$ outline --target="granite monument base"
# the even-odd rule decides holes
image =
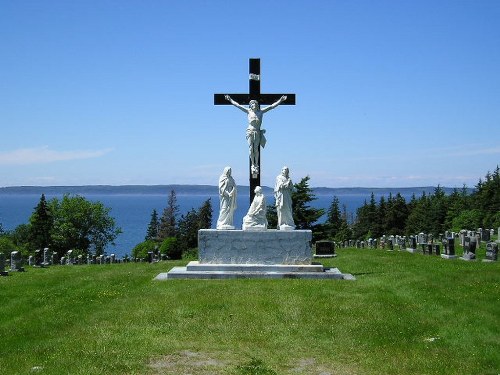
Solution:
[[[167,273],[160,273],[155,280],[176,279],[224,279],[247,278],[297,278],[320,279],[355,279],[351,274],[343,274],[336,268],[331,269],[312,263],[313,256],[311,246],[312,234],[311,230],[299,230],[291,231],[269,230],[250,231],[236,230],[214,230],[208,229],[198,231],[199,261],[190,262],[186,267],[175,267]]]

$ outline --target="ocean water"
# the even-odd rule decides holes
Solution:
[[[115,218],[116,225],[121,228],[123,233],[118,236],[114,246],[108,245],[107,254],[115,253],[118,257],[130,254],[134,246],[144,240],[153,209],[156,209],[160,217],[167,204],[168,194],[161,195],[149,194],[89,194],[84,197],[91,201],[100,201],[107,207],[111,208],[110,215]],[[40,194],[0,194],[0,222],[5,230],[14,230],[18,225],[27,223],[40,199]],[[219,203],[218,195],[185,195],[177,194],[177,202],[179,206],[179,214],[185,214],[193,208],[198,209],[207,199],[211,199],[213,211],[213,221],[212,225],[214,229],[217,220]],[[370,196],[354,194],[352,195],[337,195],[341,206],[346,205],[348,213],[355,213],[358,208],[363,205],[365,200],[369,201]],[[241,227],[242,220],[249,207],[249,200],[247,195],[239,195],[238,200],[238,207],[235,213],[234,221],[237,227]],[[311,206],[327,210],[331,203],[333,196],[318,195],[316,200],[312,202]],[[46,194],[47,201],[55,197],[59,199],[63,196]],[[268,205],[274,200],[269,196]],[[319,221],[325,221],[325,215]]]

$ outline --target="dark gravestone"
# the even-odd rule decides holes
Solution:
[[[494,242],[488,242],[486,246],[486,256],[485,260],[490,261],[497,261],[498,259],[498,244]]]
[[[417,247],[417,242],[416,238],[412,236],[413,237],[410,237],[409,245],[411,249],[416,249]]]
[[[428,255],[432,255],[433,251],[433,245],[431,244],[425,244],[425,251],[426,251]],[[425,252],[424,253],[425,255]]]
[[[38,250],[35,250],[35,254],[34,256],[35,262],[35,266],[39,267],[40,266],[42,265],[42,260],[43,262],[42,256],[42,252],[39,248]]]
[[[333,256],[335,253],[335,245],[333,241],[329,241],[323,240],[325,241],[317,241],[316,244],[316,255],[319,256]]]
[[[147,258],[149,263],[152,263],[153,261],[153,252],[151,251],[147,253],[148,255],[148,257]]]
[[[447,238],[443,240],[444,255],[455,255],[455,242],[453,238]]]
[[[476,253],[476,246],[477,242],[476,241],[476,237],[472,237],[466,236],[464,240],[464,252],[462,258],[462,259],[467,260],[475,260],[476,258],[475,251]]]
[[[8,272],[6,271],[5,270],[5,255],[2,253],[0,253],[0,276],[8,276]]]
[[[486,242],[490,241],[491,237],[490,236],[490,231],[486,229],[484,229],[483,231],[482,229],[481,236],[481,241],[485,241]]]
[[[439,256],[440,254],[440,245],[438,244],[433,244],[432,246],[435,254]]]

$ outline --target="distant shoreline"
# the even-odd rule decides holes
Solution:
[[[119,194],[142,195],[167,195],[173,190],[179,195],[218,195],[218,187],[210,185],[189,185],[173,184],[171,185],[93,185],[71,186],[24,186],[0,187],[0,195],[27,194],[62,194],[76,194],[80,195],[97,194],[108,194],[112,195]],[[359,195],[370,196],[372,192],[377,196],[401,193],[404,196],[412,195],[419,196],[424,192],[431,195],[437,187],[431,186],[424,187],[380,188],[352,187],[345,188],[312,187],[314,194],[319,196],[330,195],[328,196],[345,195]],[[238,186],[238,194],[246,194],[249,190],[249,186]],[[457,188],[441,187],[446,194],[451,194],[455,189],[462,190]],[[264,193],[268,194],[272,193],[272,188],[264,186]],[[472,193],[475,189],[467,188],[468,193]]]

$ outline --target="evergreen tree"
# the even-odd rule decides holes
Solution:
[[[47,202],[44,194],[42,194],[38,204],[35,208],[33,213],[30,218],[30,232],[29,239],[33,249],[38,249],[42,250],[50,245],[51,241],[51,233],[54,222],[52,213]]]
[[[179,208],[177,202],[176,194],[174,190],[171,190],[170,194],[167,201],[167,205],[164,210],[160,220],[160,223],[158,235],[159,239],[163,239],[171,237],[175,237],[177,233],[177,228],[176,228],[178,212]]]
[[[376,214],[376,218],[372,226],[372,235],[376,238],[383,236],[386,232],[386,223],[387,207],[385,197],[381,195],[378,206]]]
[[[446,217],[448,204],[448,200],[442,187],[438,185],[435,189],[433,194],[429,197],[429,211],[427,212],[428,222],[429,223],[428,232],[433,234],[435,236],[444,233],[445,230],[444,225]]]
[[[147,233],[145,237],[145,241],[152,240],[157,240],[158,238],[159,230],[160,222],[159,224],[158,214],[155,208],[153,211],[151,215],[151,219],[147,229]]]
[[[342,219],[340,210],[339,205],[339,200],[335,195],[332,200],[331,204],[327,212],[327,219],[325,225],[325,231],[328,237],[332,239],[336,236],[340,229],[342,223]]]
[[[310,177],[306,176],[298,183],[294,184],[294,190],[292,194],[293,216],[295,224],[297,229],[313,229],[317,221],[324,213],[324,209],[317,209],[310,206],[309,203],[317,198],[314,194],[308,183]]]
[[[343,242],[343,241],[351,239],[353,234],[349,224],[348,219],[347,209],[345,205],[343,205],[343,208],[341,218],[340,226],[338,231],[335,237],[335,240]]]
[[[401,195],[398,191],[395,198],[390,195],[388,203],[386,215],[386,228],[387,234],[394,235],[403,235],[404,233],[406,222],[408,215],[408,211],[405,199]]]
[[[209,198],[203,203],[198,212],[198,216],[199,222],[198,229],[210,229],[212,226],[212,215],[213,211],[211,203],[211,198]]]
[[[185,215],[181,215],[178,226],[178,231],[177,235],[180,241],[179,245],[181,249],[181,254],[188,249],[197,248],[197,242],[199,226],[200,222],[198,212],[193,208]]]
[[[430,229],[429,218],[428,213],[430,209],[430,201],[425,192],[423,192],[421,198],[417,199],[413,196],[410,206],[412,207],[407,219],[405,231],[407,235],[413,235],[422,232],[429,233]]]
[[[481,226],[484,228],[495,227],[500,224],[500,170],[498,165],[492,175],[489,171],[488,171],[485,177],[485,181],[480,180],[477,186],[473,197],[474,205],[482,214]]]

